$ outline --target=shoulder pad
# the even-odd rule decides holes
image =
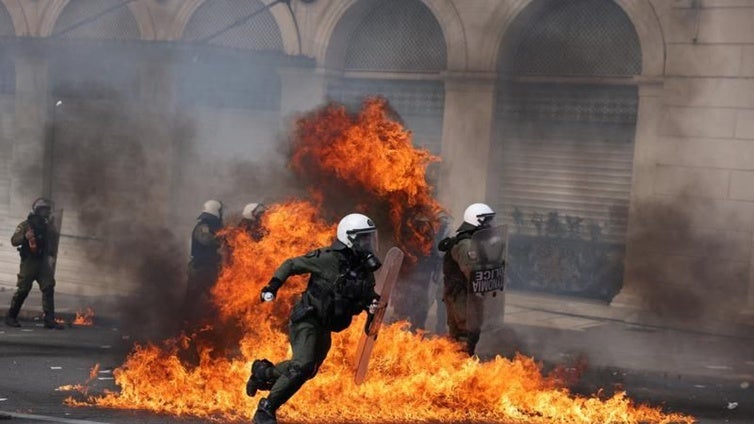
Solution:
[[[321,253],[321,249],[315,249],[315,250],[308,252],[305,256],[306,258],[310,258],[319,257]]]

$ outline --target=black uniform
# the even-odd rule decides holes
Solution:
[[[188,273],[187,302],[192,308],[202,308],[206,302],[209,290],[217,280],[222,259],[219,249],[222,242],[216,232],[222,228],[222,220],[214,215],[205,212],[200,215],[192,232],[191,245],[191,258]],[[198,314],[202,311],[188,311],[192,314]]]

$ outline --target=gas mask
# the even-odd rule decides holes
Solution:
[[[353,240],[352,249],[359,259],[364,268],[368,271],[373,272],[380,268],[382,264],[379,259],[374,253],[377,248],[377,232],[371,232],[358,234]]]

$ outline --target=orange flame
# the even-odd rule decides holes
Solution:
[[[84,384],[66,385],[61,386],[55,389],[55,391],[76,391],[86,395],[89,389],[88,384],[96,378],[98,374],[100,367],[99,362],[90,369],[89,376],[87,380]]]
[[[349,115],[344,107],[333,103],[302,118],[298,122],[291,165],[294,171],[309,183],[315,198],[327,197],[331,199],[341,197],[352,209],[357,202],[365,209],[364,203],[372,203],[370,214],[386,210],[397,244],[414,260],[418,256],[425,256],[429,253],[437,225],[437,215],[443,209],[432,195],[432,188],[427,181],[426,170],[429,164],[441,160],[424,149],[418,149],[413,146],[410,132],[390,116],[395,114],[383,98],[369,98],[364,103],[363,109],[356,115]],[[430,221],[430,228],[420,223],[424,221]]]
[[[72,324],[82,326],[94,326],[94,311],[91,307],[87,307],[82,311],[77,311],[76,316]]]
[[[692,416],[662,412],[659,408],[635,404],[622,392],[608,398],[599,395],[584,397],[570,394],[557,376],[544,376],[537,361],[520,355],[510,360],[500,357],[484,362],[466,356],[459,345],[447,339],[408,331],[406,322],[383,326],[373,353],[367,380],[358,386],[353,383],[355,350],[365,323],[361,314],[347,330],[333,335],[331,351],[315,379],[309,380],[297,394],[277,412],[282,422],[319,423],[425,422],[564,423],[694,423]],[[239,228],[223,230],[232,254],[211,294],[221,317],[215,328],[240,326],[241,334],[237,350],[217,355],[216,346],[197,342],[199,335],[177,337],[159,344],[136,345],[123,365],[112,373],[121,391],[88,398],[84,402],[68,399],[69,404],[147,410],[181,416],[187,415],[218,420],[250,420],[258,400],[245,397],[244,388],[252,359],[261,358],[279,361],[291,356],[284,325],[297,293],[304,289],[305,277],[290,278],[279,292],[276,302],[261,304],[259,294],[277,266],[285,259],[331,243],[336,225],[321,218],[321,205],[299,200],[273,205],[261,220],[267,235],[257,243]],[[338,181],[354,179],[373,188],[369,195],[388,200],[395,238],[416,251],[428,240],[411,241],[410,232],[402,231],[401,216],[412,208],[432,212],[439,208],[425,186],[411,179],[425,179],[424,168],[431,157],[421,152],[410,163],[422,170],[412,170],[399,159],[391,159],[394,150],[374,150],[384,139],[375,140],[369,131],[386,127],[401,143],[406,142],[406,132],[393,121],[386,121],[383,103],[369,103],[355,121],[334,105],[299,121],[299,136],[308,140],[294,156],[300,165],[313,158]],[[193,365],[182,360],[189,349],[199,358]],[[317,141],[329,137],[335,141],[332,146]],[[386,183],[406,180],[397,188]],[[344,149],[352,154],[343,156],[335,149]],[[369,171],[358,175],[357,166]],[[389,203],[400,198],[404,203]]]

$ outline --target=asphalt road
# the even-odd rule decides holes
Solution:
[[[25,321],[22,329],[0,327],[0,421],[12,424],[50,422],[78,424],[101,423],[200,423],[208,421],[157,415],[142,411],[128,411],[66,406],[62,401],[71,394],[54,390],[63,385],[85,382],[94,363],[100,363],[100,375],[90,384],[91,390],[116,389],[110,374],[106,372],[121,364],[133,343],[116,326],[76,327],[60,331],[44,330],[39,323]],[[665,405],[675,411],[686,412],[698,417],[700,423],[754,423],[754,390],[741,388],[738,382],[713,379],[698,379],[678,374],[659,374],[655,372],[638,370],[624,370],[613,367],[588,368],[572,389],[585,394],[593,393],[599,388],[621,388],[627,390],[632,399],[656,405]]]

